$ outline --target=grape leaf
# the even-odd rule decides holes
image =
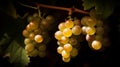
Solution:
[[[94,0],[82,0],[84,1],[82,5],[84,6],[84,10],[88,10],[95,6],[95,4]]]
[[[85,10],[90,10],[88,9],[94,8],[99,16],[103,19],[107,19],[113,12],[115,5],[116,7],[116,2],[114,1],[106,0],[102,1],[104,0],[83,0],[83,6]]]
[[[113,12],[115,5],[115,3],[111,1],[106,0],[104,1],[98,0],[97,2],[96,0],[95,7],[95,8],[98,14],[101,14],[101,17],[104,19],[108,18]]]
[[[25,67],[29,62],[29,58],[26,53],[24,48],[20,46],[20,44],[15,40],[13,40],[12,43],[11,43],[6,51],[6,55],[7,54],[9,53],[10,55],[9,60],[13,65],[14,63],[15,67]]]

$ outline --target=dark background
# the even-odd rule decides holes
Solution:
[[[119,8],[120,6],[116,6],[112,15],[107,18],[109,19],[106,19],[110,22],[108,23],[110,30],[110,32],[108,32],[109,37],[110,41],[110,46],[105,49],[105,50],[101,52],[97,51],[94,51],[90,49],[86,42],[83,42],[83,45],[81,45],[81,50],[80,48],[79,53],[77,57],[70,59],[72,60],[68,63],[64,63],[61,59],[61,57],[56,51],[57,46],[55,41],[57,40],[53,37],[54,32],[57,30],[57,26],[54,27],[56,27],[50,34],[53,40],[50,42],[47,49],[49,53],[49,57],[48,55],[47,58],[41,58],[39,57],[31,58],[29,65],[26,67],[70,67],[68,66],[75,67],[109,67],[107,66],[115,67],[119,67],[120,59],[119,61],[120,55],[119,57],[120,51],[119,53],[120,46],[119,48],[120,42],[120,27],[117,26],[120,25],[120,8]],[[18,0],[21,2],[25,4],[31,5],[32,6],[36,6],[31,2],[36,2],[49,5],[53,5],[63,7],[73,7],[73,5],[77,8],[82,9],[83,11],[82,1],[80,0],[53,0],[55,3],[52,2],[52,0]],[[57,24],[58,24],[65,19],[68,15],[66,11],[57,10],[41,8],[41,10],[46,11],[47,14],[50,14],[56,17]],[[18,2],[14,1],[13,5],[14,4],[18,14],[21,16],[22,16],[27,12],[29,12],[31,15],[33,12],[37,12],[35,10],[27,7],[21,6]],[[4,57],[0,56],[0,67],[13,67],[13,64],[10,64],[7,58],[2,58]],[[80,18],[85,15],[84,14],[74,13],[73,12],[73,16],[75,16],[79,18]],[[5,14],[0,14],[2,18],[2,16]],[[0,27],[3,28],[6,26],[4,26]],[[3,24],[0,21],[1,25],[0,26]],[[3,2],[5,3],[5,1],[0,1]]]

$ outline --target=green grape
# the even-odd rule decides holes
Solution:
[[[30,24],[29,23],[26,27],[26,30],[29,32],[33,31],[31,28]]]
[[[96,34],[101,35],[105,34],[104,33],[104,28],[100,26],[101,27],[97,27],[96,30]]]
[[[69,42],[69,38],[64,36],[63,35],[60,41],[62,44],[65,44]]]
[[[62,46],[58,46],[57,48],[57,52],[60,54],[62,54],[63,48]]]
[[[58,25],[58,29],[61,31],[63,31],[66,27],[64,22],[63,22]]]
[[[75,45],[78,43],[77,39],[72,37],[69,39],[69,43],[74,46]]]
[[[34,13],[33,16],[34,18],[39,17],[39,14],[38,13]]]
[[[60,40],[58,40],[57,43],[57,45],[61,46],[65,45],[63,43],[62,44]]]
[[[95,26],[96,24],[96,20],[90,17],[86,18],[86,25],[91,26]]]
[[[34,32],[34,34],[41,34],[42,32],[43,31],[39,29],[35,29]]]
[[[41,24],[41,26],[45,27],[44,28],[44,29],[48,29],[50,25],[46,19],[42,19]]]
[[[73,48],[71,44],[65,44],[63,47],[66,52],[70,52],[72,49]]]
[[[65,28],[63,31],[63,35],[66,37],[70,37],[72,34],[72,30],[69,28]]]
[[[46,19],[49,24],[52,24],[54,21],[55,20],[53,16],[52,15],[48,15],[47,17],[46,15]]]
[[[94,40],[91,45],[92,45],[92,48],[96,50],[97,50],[101,49],[102,45],[102,43],[100,41],[96,40]]]
[[[46,56],[46,52],[44,51],[39,51],[38,55],[40,56],[38,57],[42,57],[42,58]]]
[[[32,40],[34,40],[35,35],[34,32],[32,32],[29,34],[29,38]]]
[[[86,29],[86,33],[90,35],[94,35],[96,31],[95,27],[90,27],[89,25]]]
[[[41,35],[35,35],[34,40],[38,43],[44,42],[43,41],[43,36]]]
[[[72,29],[72,33],[75,35],[80,35],[82,31],[81,27],[79,25],[75,25]]]
[[[82,16],[81,23],[81,24],[86,26],[86,23],[89,17],[90,16],[84,16],[83,18]]]
[[[38,55],[39,51],[36,49],[35,48],[32,52],[31,51],[29,56],[32,57],[36,57]]]
[[[62,50],[62,57],[65,58],[69,58],[70,56],[70,52],[68,52],[64,50]]]
[[[26,45],[30,43],[31,43],[31,39],[27,38],[24,39],[24,44]]]
[[[70,57],[66,58],[62,57],[62,60],[65,62],[70,62],[71,57],[70,59]]]
[[[95,39],[99,41],[102,41],[103,40],[103,36],[101,35],[95,35]]]
[[[30,29],[33,30],[37,29],[38,27],[38,23],[32,22],[30,22],[29,25]]]
[[[97,20],[96,25],[97,26],[103,26],[103,22],[101,20]]]
[[[78,49],[77,48],[73,48],[71,52],[70,53],[71,57],[76,57],[78,54]]]
[[[45,44],[41,44],[40,46],[39,44],[38,50],[41,51],[45,51],[46,49],[46,45]]]
[[[85,36],[86,32],[87,26],[82,26],[82,32]]]
[[[25,50],[29,52],[33,51],[35,49],[33,44],[30,43],[25,46]]]
[[[87,34],[86,36],[86,40],[89,42],[91,42],[96,38],[92,35]]]
[[[22,33],[23,36],[25,37],[29,37],[29,33],[30,34],[25,28]]]
[[[63,36],[63,32],[61,31],[56,31],[54,36],[57,40],[61,40],[62,36]]]
[[[74,22],[71,20],[67,20],[66,22],[65,20],[65,24],[66,28],[72,28],[74,26]]]
[[[78,25],[81,26],[81,21],[79,19],[75,19],[74,21],[74,25]]]

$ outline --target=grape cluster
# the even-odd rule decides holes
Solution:
[[[88,41],[89,46],[94,50],[99,50],[103,48],[103,46],[106,46],[105,43],[108,44],[108,37],[107,38],[106,34],[109,35],[106,33],[105,35],[105,29],[106,25],[102,23],[104,22],[103,21],[99,19],[94,18],[89,16],[84,16],[81,20],[83,34],[86,36],[86,41]]]
[[[42,18],[41,19],[37,13],[32,14],[34,15],[28,17],[28,22],[29,22],[26,27],[23,31],[22,33],[25,38],[24,40],[25,48],[27,55],[31,57],[37,57],[35,56],[44,57],[46,56],[46,46],[50,39],[49,35],[48,34],[48,30],[51,28],[49,28],[52,23],[53,23],[53,18],[54,20],[53,16],[49,15],[44,18],[45,17]]]
[[[85,40],[84,39],[88,42],[89,47],[93,49],[94,50],[100,50],[104,47],[109,43],[109,42],[108,38],[109,39],[107,35],[108,35],[106,31],[104,31],[108,29],[108,27],[106,25],[108,24],[103,24],[102,20],[94,18],[90,16],[85,16],[80,19],[82,20],[76,19],[72,19],[74,20],[69,19],[65,20],[66,21],[60,23],[58,26],[58,31],[56,31],[54,36],[57,40],[58,48],[57,46],[57,51],[60,55],[61,53],[62,59],[65,62],[69,62],[72,57],[76,57],[78,55],[78,51],[80,49],[76,47],[80,46],[81,42]],[[85,38],[82,37],[85,36]]]
[[[58,28],[59,30],[55,32],[54,36],[57,40],[58,48],[57,46],[57,51],[60,55],[61,53],[62,59],[64,62],[69,62],[71,58],[73,58],[77,56],[78,54],[78,47],[80,43],[79,42],[83,41],[81,39],[83,38],[79,35],[81,35],[82,31],[80,20],[76,19],[74,20],[68,19],[63,22],[61,22],[58,26]]]

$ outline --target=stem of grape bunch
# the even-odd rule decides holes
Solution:
[[[82,14],[86,14],[86,15],[90,13],[83,10],[81,10],[77,8],[68,8],[55,6],[47,5],[39,3],[35,3],[37,7],[29,6],[31,5],[26,5],[22,3],[19,2],[19,5],[20,3],[23,7],[24,6],[34,9],[45,8],[52,9],[61,10],[70,12],[67,14],[71,15],[73,11],[74,12],[81,13]],[[38,7],[39,7],[40,8],[38,8]]]

